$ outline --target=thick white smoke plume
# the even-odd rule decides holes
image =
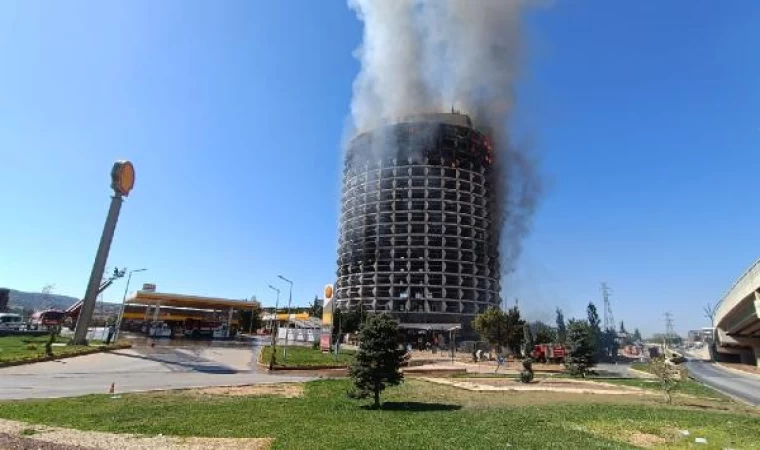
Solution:
[[[445,112],[453,108],[470,115],[476,127],[489,135],[496,151],[498,178],[502,188],[497,194],[502,224],[501,243],[502,271],[511,272],[520,253],[522,239],[529,230],[531,220],[541,189],[536,169],[531,157],[512,145],[508,131],[508,122],[514,103],[514,84],[520,72],[522,43],[521,17],[524,10],[531,2],[527,0],[349,0],[349,5],[364,24],[363,43],[356,53],[362,67],[355,81],[351,112],[355,131],[363,131],[416,114],[428,112]]]

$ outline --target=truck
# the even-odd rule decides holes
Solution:
[[[558,364],[564,362],[567,352],[566,347],[561,344],[537,344],[531,353],[531,357],[538,362],[546,363],[548,362]]]
[[[45,330],[52,326],[58,326],[62,325],[67,315],[66,312],[58,310],[50,309],[51,310],[36,311],[31,317],[29,324],[29,328],[33,330]]]

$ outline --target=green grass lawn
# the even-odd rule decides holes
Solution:
[[[6,336],[0,338],[0,363],[13,363],[37,360],[45,356],[45,345],[49,339],[49,336]],[[60,357],[92,352],[101,346],[53,346],[52,349],[54,356]],[[66,343],[69,339],[61,337],[57,337],[56,343]]]
[[[633,362],[635,363],[631,363],[631,368],[640,371],[650,373],[652,373],[651,370],[649,363],[641,362]]]
[[[275,367],[281,368],[311,366],[315,367],[320,366],[345,367],[351,364],[354,358],[355,352],[350,350],[341,350],[337,356],[333,353],[324,353],[320,350],[302,346],[287,346],[287,362],[285,362],[283,346],[277,346],[277,354]],[[262,360],[264,364],[269,364],[272,354],[272,346],[267,346],[262,349]]]
[[[474,449],[510,447],[524,449],[564,448],[635,448],[643,442],[654,442],[662,448],[692,448],[695,437],[706,437],[710,445],[699,448],[757,448],[760,442],[760,417],[754,412],[737,409],[732,412],[668,406],[652,401],[627,404],[616,396],[576,396],[574,402],[553,399],[554,394],[545,396],[552,404],[535,403],[536,393],[471,392],[410,379],[401,386],[388,389],[383,395],[384,407],[380,410],[366,409],[368,402],[348,399],[345,394],[351,384],[346,380],[323,380],[306,383],[304,397],[290,399],[272,396],[228,397],[181,393],[156,393],[124,395],[116,400],[104,395],[73,398],[0,403],[0,417],[25,421],[112,432],[217,437],[275,437],[274,448],[301,449],[381,448],[385,449],[440,448]],[[689,438],[680,437],[677,430],[690,430]]]

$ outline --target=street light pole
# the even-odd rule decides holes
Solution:
[[[129,271],[121,306],[120,309],[116,324],[116,327],[113,342],[116,343],[119,335],[122,320],[125,307],[125,302],[129,287],[131,279],[133,273],[146,271],[147,269],[143,268]]]
[[[276,336],[278,329],[277,311],[279,302],[280,289],[276,288],[271,285],[267,286],[273,290],[277,292],[275,311],[274,310],[272,333],[272,357],[270,360],[269,369],[272,371],[276,356]]]
[[[287,325],[285,338],[284,357],[284,361],[287,362],[287,351],[289,334],[290,324],[290,314],[291,310],[292,294],[293,282],[279,274],[278,277],[289,284],[289,295],[287,311],[287,315],[288,321]]]

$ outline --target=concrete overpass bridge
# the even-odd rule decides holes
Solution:
[[[760,260],[758,260],[737,280],[722,299],[715,316],[717,359],[731,359],[740,361],[747,364],[760,365]]]

